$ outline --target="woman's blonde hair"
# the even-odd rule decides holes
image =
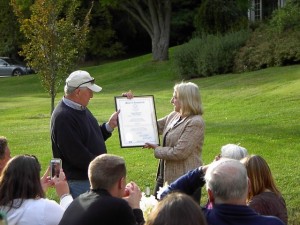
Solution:
[[[174,90],[178,99],[180,103],[181,108],[180,111],[183,116],[198,115],[202,115],[203,113],[203,109],[200,94],[199,89],[197,85],[191,82],[182,82],[174,86]]]
[[[263,192],[267,189],[273,192],[278,196],[282,196],[276,185],[274,180],[270,169],[267,163],[261,156],[257,155],[250,155],[240,161],[245,165],[245,166],[247,170],[247,174],[249,179],[250,179],[250,187],[247,200],[248,200],[248,202],[255,196]]]

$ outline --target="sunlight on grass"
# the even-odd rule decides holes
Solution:
[[[204,117],[206,125],[204,146],[202,155],[204,163],[209,164],[219,152],[222,145],[229,143],[238,143],[247,148],[250,154],[258,154],[265,158],[269,164],[279,187],[287,203],[291,225],[300,224],[300,173],[300,165],[298,161],[300,145],[299,139],[300,135],[300,65],[286,67],[272,68],[259,71],[240,74],[230,74],[191,80],[199,85],[205,110]],[[0,134],[7,137],[13,155],[28,153],[37,155],[42,165],[44,171],[52,155],[50,139],[50,98],[41,86],[37,75],[0,79],[0,111],[1,115],[0,126]],[[97,66],[84,68],[89,71],[103,89],[100,93],[96,93],[88,106],[100,123],[105,122],[115,110],[114,96],[118,96],[124,91],[132,90],[135,95],[154,95],[158,119],[167,114],[174,108],[170,103],[174,84],[181,81],[172,68],[172,61],[160,63],[152,63],[150,55]],[[112,137],[106,141],[108,152],[119,155],[125,158],[128,170],[127,181],[134,180],[144,189],[147,184],[153,191],[158,160],[154,158],[152,150],[137,148],[120,148],[117,128]],[[63,87],[59,87],[61,91],[57,95],[55,102],[60,101],[63,95]],[[49,190],[48,197],[56,199],[54,190]],[[203,188],[203,201],[205,201],[205,192]]]

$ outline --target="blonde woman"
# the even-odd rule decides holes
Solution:
[[[157,175],[157,184],[154,193],[156,196],[158,188],[166,182],[170,183],[190,170],[202,165],[202,161],[201,157],[202,151],[202,147],[204,140],[204,129],[205,125],[202,117],[203,111],[199,89],[197,85],[191,82],[183,82],[175,85],[173,95],[171,99],[171,103],[174,107],[174,111],[163,118],[157,121],[159,132],[162,136],[163,143],[161,147],[155,144],[147,143],[145,144],[144,148],[150,148],[154,149],[154,154],[155,158],[160,159]]]

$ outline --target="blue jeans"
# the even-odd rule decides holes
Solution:
[[[86,192],[90,190],[90,185],[89,180],[68,180],[69,190],[70,188],[70,193],[74,199],[80,195],[81,194]]]

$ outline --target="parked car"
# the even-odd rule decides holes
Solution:
[[[1,76],[5,75],[16,76],[22,75],[31,74],[35,73],[35,71],[29,67],[19,62],[8,57],[0,57],[0,74]]]

